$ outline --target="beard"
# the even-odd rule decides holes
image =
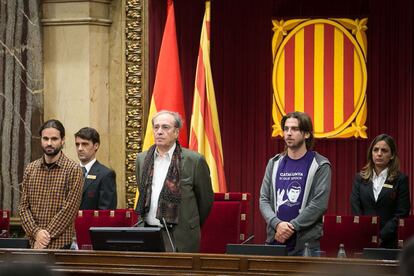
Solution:
[[[58,147],[54,148],[49,146],[50,147],[43,148],[43,151],[45,155],[50,156],[55,156],[62,150],[63,146]],[[54,150],[49,150],[52,149]]]
[[[301,148],[304,143],[305,143],[305,139],[298,141],[290,144],[290,145],[285,142],[286,147],[293,150]]]

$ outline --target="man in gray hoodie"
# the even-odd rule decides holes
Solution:
[[[260,194],[260,211],[267,224],[267,234],[266,243],[286,245],[289,255],[302,255],[306,243],[308,243],[311,254],[316,256],[320,248],[319,241],[322,235],[322,218],[328,206],[331,182],[331,166],[327,158],[311,150],[313,146],[313,128],[311,118],[304,112],[291,112],[283,117],[281,123],[285,144],[285,151],[269,160],[261,187]]]

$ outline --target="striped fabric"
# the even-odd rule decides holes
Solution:
[[[366,65],[366,40],[364,36],[366,20],[353,20],[341,18],[332,20],[320,19],[306,20],[289,32],[281,43],[277,50],[274,44],[274,53],[275,51],[273,74],[274,102],[273,110],[281,110],[282,114],[294,111],[304,111],[311,117],[314,124],[315,137],[359,137],[366,138],[365,125],[366,101],[367,72]],[[275,26],[283,25],[282,29],[288,29],[299,21],[291,20],[294,24],[288,22],[284,23],[274,21]],[[282,136],[283,132],[279,126],[273,136]],[[275,118],[275,124],[279,123],[281,118]],[[280,38],[280,32],[276,31],[275,36]],[[358,26],[358,31],[354,31],[354,26]]]
[[[149,110],[148,119],[143,145],[143,152],[154,144],[154,139],[151,119],[156,113],[162,110],[166,110],[178,112],[184,120],[183,121],[183,126],[180,131],[178,139],[181,146],[188,147],[188,142],[187,125],[185,121],[185,113],[183,92],[181,78],[176,31],[174,9],[174,5],[172,0],[167,0],[167,17],[162,41],[159,56],[154,87]]]
[[[30,240],[32,248],[34,244],[34,238],[37,232],[41,229],[47,230],[51,236],[51,242],[47,248],[61,248],[70,243],[74,234],[74,220],[80,205],[83,185],[82,172],[79,165],[68,158],[62,153],[57,162],[49,168],[46,166],[43,158],[37,160],[29,164],[25,171],[22,187],[23,191],[20,202],[19,211],[23,228]]]
[[[198,59],[196,72],[195,89],[191,122],[190,143],[189,148],[204,155],[210,169],[212,183],[214,192],[225,192],[227,191],[225,178],[221,138],[215,95],[210,63],[210,2],[207,0],[205,13],[203,21]]]
[[[172,0],[167,0],[167,17],[158,60],[155,83],[151,100],[145,135],[142,148],[142,152],[148,150],[154,143],[154,135],[152,127],[152,117],[158,112],[162,110],[167,110],[179,113],[183,119],[183,125],[180,130],[178,140],[181,146],[188,147],[188,139],[187,128],[184,104],[184,99],[181,78],[176,31],[174,9],[174,4]],[[139,191],[137,188],[134,201],[134,208],[136,207],[139,195]]]

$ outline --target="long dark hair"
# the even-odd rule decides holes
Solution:
[[[389,146],[391,151],[392,157],[389,161],[388,166],[388,180],[392,180],[398,176],[400,167],[397,149],[394,139],[390,135],[384,134],[380,134],[372,141],[369,148],[367,152],[367,163],[360,172],[361,177],[366,180],[372,179],[373,173],[375,166],[374,162],[372,158],[372,151],[374,147],[378,142],[383,141]]]

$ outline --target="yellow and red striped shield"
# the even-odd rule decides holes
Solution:
[[[272,136],[284,136],[280,124],[281,117],[290,111],[303,111],[310,115],[314,124],[314,136],[320,138],[324,137],[333,138],[359,137],[367,138],[365,125],[367,111],[366,98],[367,73],[366,64],[366,55],[367,47],[365,34],[367,19],[356,20],[342,19],[296,19],[285,21],[273,21],[274,34],[272,43],[273,57],[273,74],[272,79],[274,92],[272,113],[274,122]]]

